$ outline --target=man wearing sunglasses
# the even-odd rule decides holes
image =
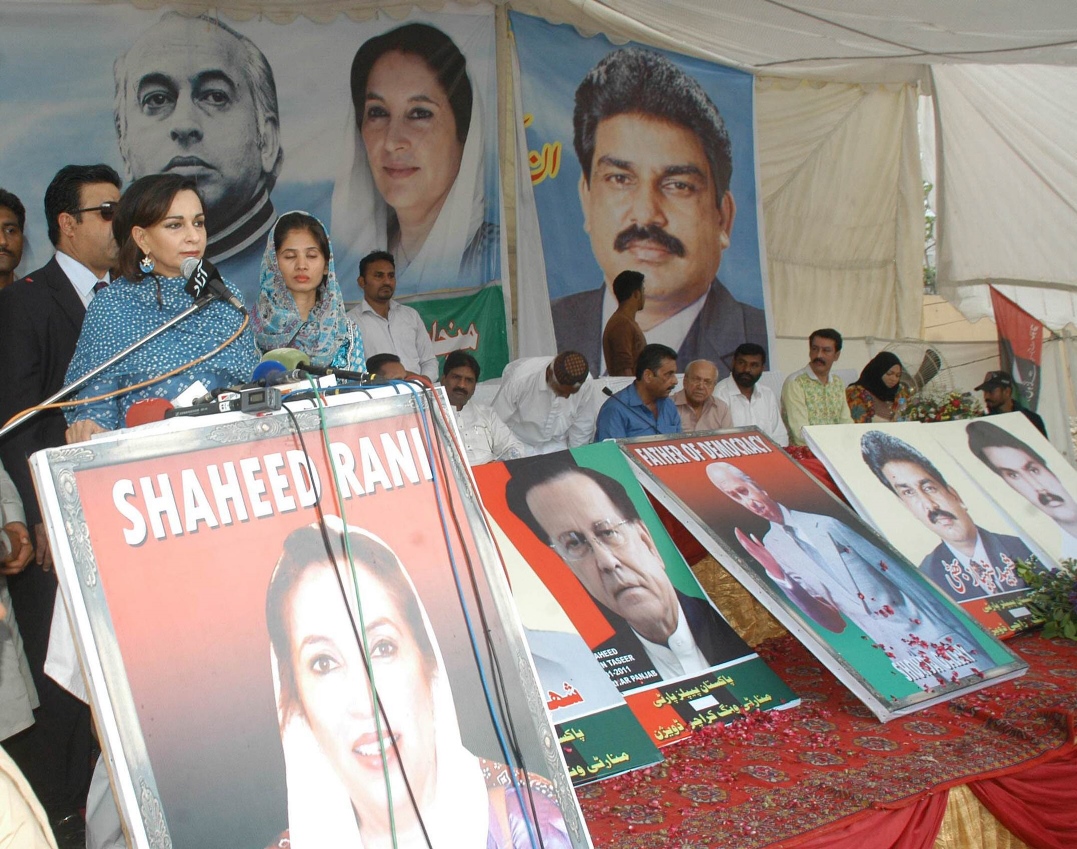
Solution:
[[[546,544],[552,548],[580,581],[616,634],[593,650],[602,660],[614,656],[632,672],[614,679],[621,689],[634,689],[644,684],[689,676],[747,653],[746,646],[707,600],[687,595],[673,587],[653,538],[622,483],[595,470],[544,460],[521,460],[506,464],[513,474],[506,491],[507,506]]]
[[[23,409],[40,402],[61,387],[80,332],[86,308],[102,284],[107,284],[119,253],[111,225],[120,196],[121,179],[112,167],[103,165],[67,165],[56,174],[46,190],[44,202],[49,237],[57,251],[46,265],[0,291],[0,336],[6,348],[5,376],[0,390],[0,425]],[[85,806],[92,744],[88,707],[57,686],[43,671],[57,584],[27,462],[29,456],[40,449],[64,445],[66,423],[60,410],[43,412],[0,439],[0,457],[16,485],[25,508],[28,527],[33,529],[36,559],[22,574],[7,579],[41,705],[35,712],[35,725],[8,742],[8,751],[19,764],[46,809],[58,836],[81,827],[80,807]]]

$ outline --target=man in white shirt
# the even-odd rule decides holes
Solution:
[[[525,446],[530,455],[546,454],[588,444],[592,439],[598,407],[597,390],[593,380],[588,380],[589,368],[586,358],[576,351],[564,351],[552,359],[541,357],[519,359],[509,364],[503,372],[501,385],[493,403],[495,413]]]
[[[789,444],[788,433],[782,419],[780,407],[777,397],[771,389],[758,383],[766,365],[766,351],[762,346],[754,343],[744,343],[737,347],[734,353],[731,374],[717,384],[714,395],[728,406],[734,427],[756,426],[778,445],[783,447]]]
[[[975,658],[980,645],[951,607],[906,575],[901,562],[839,520],[826,515],[791,510],[775,500],[760,484],[731,463],[717,462],[706,467],[709,480],[728,498],[771,524],[761,541],[736,528],[736,538],[792,603],[819,626],[835,634],[846,630],[846,620],[865,634],[876,649],[913,683],[929,687],[975,673]]]
[[[526,449],[490,407],[472,400],[480,373],[480,365],[474,357],[461,350],[455,350],[446,357],[441,383],[445,388],[450,402],[456,412],[456,418],[468,461],[473,466],[495,461],[514,459],[526,456]]]
[[[395,261],[393,255],[384,251],[373,251],[361,260],[358,284],[363,293],[363,301],[349,312],[349,316],[357,323],[361,331],[366,356],[389,352],[399,356],[407,371],[422,375],[433,382],[438,378],[437,361],[429,333],[417,311],[392,299],[396,288]]]

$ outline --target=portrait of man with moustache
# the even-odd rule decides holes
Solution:
[[[679,371],[698,358],[717,363],[720,377],[727,375],[733,352],[742,342],[768,343],[763,310],[737,300],[717,276],[723,253],[729,246],[737,207],[729,185],[733,167],[731,143],[721,114],[698,82],[657,52],[628,46],[606,55],[585,77],[576,91],[573,119],[574,145],[582,172],[578,188],[586,232],[604,279],[598,287],[562,297],[551,303],[558,349],[575,348],[585,354],[596,375],[603,373],[601,341],[603,327],[618,306],[611,287],[617,275],[628,268],[643,272],[647,280],[647,302],[636,318],[649,343],[661,343],[677,350]]]
[[[862,459],[881,484],[894,494],[916,519],[941,540],[937,547],[925,556],[919,569],[958,602],[1026,588],[1027,584],[1017,573],[1016,562],[1034,562],[1034,555],[1020,538],[991,531],[976,524],[963,499],[930,459],[910,444],[884,431],[871,429],[860,438]]]

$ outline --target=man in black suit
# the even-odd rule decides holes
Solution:
[[[119,253],[111,225],[120,196],[121,179],[115,170],[104,164],[87,166],[69,165],[60,170],[47,188],[44,201],[49,237],[57,251],[50,263],[0,291],[0,337],[7,353],[4,382],[0,396],[0,422],[5,422],[21,410],[40,402],[60,388],[74,351],[86,309],[97,287],[108,282]],[[9,578],[9,586],[41,705],[35,713],[35,725],[8,741],[6,747],[22,769],[44,805],[62,846],[65,834],[82,827],[79,808],[84,807],[90,774],[92,741],[88,708],[57,685],[43,673],[57,584],[26,459],[40,449],[63,445],[66,423],[61,411],[50,410],[38,415],[0,439],[0,456],[19,490],[35,540],[36,562],[19,575]]]
[[[619,273],[630,268],[646,274],[648,301],[636,318],[649,343],[662,343],[678,351],[678,367],[682,372],[692,360],[706,359],[718,364],[720,378],[728,374],[733,352],[742,342],[768,344],[764,311],[738,301],[716,277],[723,252],[729,245],[736,209],[729,182],[732,173],[731,144],[720,113],[698,82],[657,52],[626,47],[608,54],[589,72],[575,92],[574,145],[582,169],[579,190],[585,228],[605,280],[599,287],[560,298],[551,304],[558,348],[580,350],[592,364],[600,364],[602,330],[617,305],[610,286]]]
[[[23,232],[25,225],[25,209],[19,198],[12,193],[0,188],[0,289],[5,288],[15,280],[14,274],[22,258],[24,241]]]
[[[871,430],[861,437],[862,457],[881,483],[893,492],[907,509],[929,530],[940,538],[940,544],[922,560],[919,569],[956,601],[963,601],[1027,588],[1027,584],[1016,572],[1016,561],[1033,561],[1033,554],[1020,538],[1013,536],[993,533],[975,524],[960,496],[928,458],[914,447],[885,431]]]
[[[681,593],[670,581],[653,538],[623,486],[617,480],[594,470],[574,465],[570,459],[561,464],[547,457],[512,461],[506,464],[513,474],[505,492],[508,507],[545,543],[553,548],[584,587],[616,634],[594,650],[601,661],[617,657],[615,683],[622,689],[633,689],[651,681],[668,680],[701,673],[713,666],[741,657],[751,651],[708,601]]]

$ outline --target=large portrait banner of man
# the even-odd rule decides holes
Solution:
[[[706,548],[883,722],[1025,672],[1026,666],[941,593],[847,507],[758,430],[744,428],[737,434],[641,438],[620,444],[647,490],[693,531]]]
[[[635,318],[649,343],[663,343],[677,351],[680,372],[695,358],[717,362],[721,378],[729,373],[733,350],[744,341],[768,346],[756,189],[752,75],[633,43],[618,48],[602,36],[584,38],[569,26],[557,26],[514,12],[511,19],[521,74],[522,103],[530,169],[558,350],[575,349],[585,354],[595,374],[605,373],[601,341],[606,323],[618,306],[612,286],[619,273],[631,269],[644,274],[644,306]]]
[[[998,505],[987,487],[970,477],[976,471],[982,481],[993,474],[972,458],[953,456],[935,436],[942,433],[934,423],[901,422],[868,427],[858,425],[812,426],[806,429],[807,439],[859,512],[930,580],[992,633],[1003,640],[1035,624],[1023,598],[1031,591],[1016,566],[1024,561],[1045,570],[1056,568],[1056,561],[1020,524],[1016,515]],[[1002,490],[996,481],[992,488]]]
[[[587,847],[591,845],[535,677],[501,564],[460,457],[447,443],[453,427],[428,410],[429,397],[383,390],[383,397],[311,411],[237,420],[177,431],[170,421],[153,432],[38,453],[34,460],[61,586],[131,846],[359,846],[406,844],[515,848],[524,846]]]
[[[403,19],[313,21],[301,16],[288,23],[144,10],[125,5],[92,8],[6,3],[0,45],[6,92],[0,103],[0,170],[5,188],[19,196],[28,210],[26,271],[44,263],[50,251],[41,200],[52,176],[65,164],[107,163],[130,181],[149,174],[174,173],[194,178],[205,204],[208,239],[206,255],[242,291],[249,306],[257,305],[263,260],[278,216],[297,209],[311,213],[327,226],[335,251],[335,267],[345,300],[360,301],[359,260],[373,250],[388,250],[396,259],[397,297],[419,310],[440,357],[461,346],[474,353],[489,376],[497,376],[508,359],[507,306],[502,277],[494,9],[480,6],[441,14],[414,13]],[[98,214],[95,210],[70,211],[78,216]]]
[[[1077,560],[1077,471],[1069,463],[1023,414],[1014,412],[974,420],[932,424],[931,434],[1011,519],[1055,561]]]
[[[508,537],[541,582],[554,597],[655,745],[668,745],[707,725],[727,722],[753,710],[781,708],[797,703],[793,693],[735,632],[706,595],[665,530],[617,446],[609,442],[531,458],[482,465],[473,470],[486,507],[498,528]]]

